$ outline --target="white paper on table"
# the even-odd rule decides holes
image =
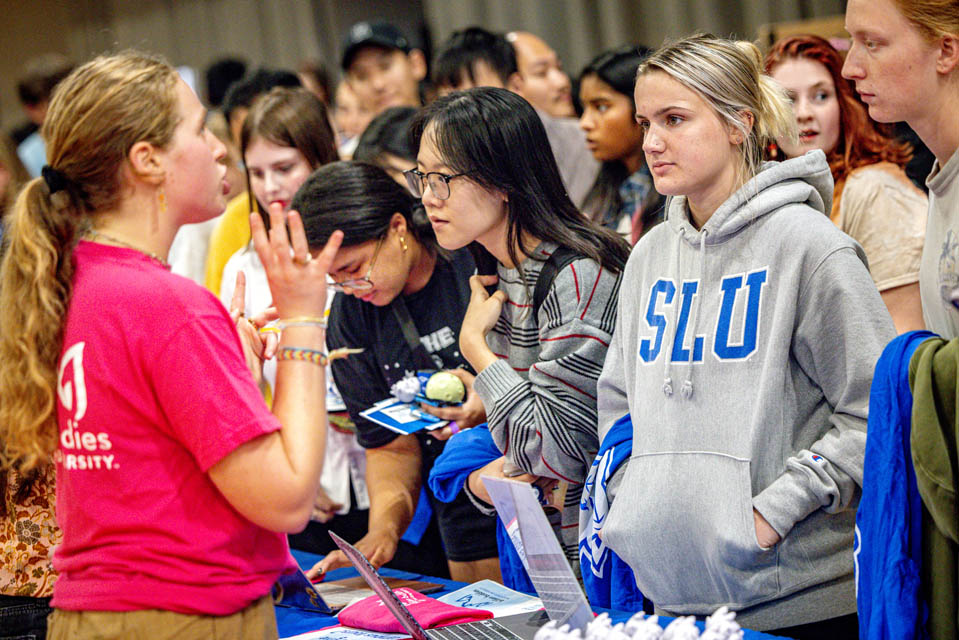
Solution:
[[[451,593],[441,596],[438,600],[451,605],[469,608],[481,609],[489,611],[496,617],[500,617],[537,611],[543,608],[542,601],[538,598],[508,588],[494,581],[487,579],[471,584]]]
[[[406,633],[396,633],[380,632],[342,626],[335,626],[326,629],[308,632],[292,636],[288,636],[283,640],[402,640],[411,637]]]

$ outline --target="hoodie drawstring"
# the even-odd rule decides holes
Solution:
[[[680,285],[675,295],[674,308],[673,327],[678,326],[679,307],[681,306],[681,291],[682,287],[681,266],[681,261],[682,245],[685,235],[685,229],[681,227],[679,230],[676,258],[676,269],[675,273],[678,274]],[[671,397],[673,393],[671,374],[671,354],[666,354],[664,358],[664,381],[662,391],[666,397]]]
[[[696,328],[698,324],[704,292],[697,290],[696,296],[695,313],[693,317],[692,329],[692,333],[693,344],[690,365],[687,371],[687,378],[683,383],[681,389],[681,394],[684,399],[691,399],[694,389],[692,381],[693,364],[692,359],[695,354]],[[699,290],[703,286],[705,276],[706,258],[705,248],[708,231],[704,228],[700,234],[700,264],[698,285]]]

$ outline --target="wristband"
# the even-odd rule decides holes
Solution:
[[[299,316],[291,318],[278,320],[274,326],[281,330],[291,327],[312,326],[323,328],[327,328],[327,321],[325,317],[307,316]]]

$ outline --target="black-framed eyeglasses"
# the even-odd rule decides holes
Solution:
[[[466,172],[462,173],[450,175],[439,172],[432,172],[424,173],[416,169],[411,169],[403,172],[410,190],[415,197],[422,198],[428,185],[434,196],[441,200],[447,200],[450,196],[450,188],[449,183],[452,179],[468,175]]]
[[[341,293],[346,289],[357,291],[365,291],[374,287],[370,277],[385,236],[381,236],[378,240],[373,253],[366,273],[363,277],[346,280],[339,282],[334,281],[329,283],[329,288]]]

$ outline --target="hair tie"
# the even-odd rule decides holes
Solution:
[[[53,168],[48,165],[43,165],[41,173],[43,178],[47,185],[51,195],[60,191],[67,189],[70,181],[68,177],[62,172]]]

